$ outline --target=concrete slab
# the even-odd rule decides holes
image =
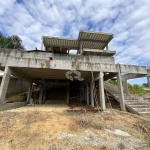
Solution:
[[[12,112],[10,111],[15,112],[22,112],[35,111],[39,111],[54,112],[63,112],[69,109],[70,108],[66,105],[68,104],[43,104],[41,105],[37,104],[34,106],[26,106],[19,108],[8,110],[8,111]]]

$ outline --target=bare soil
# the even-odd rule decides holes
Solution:
[[[37,105],[34,107],[24,107],[7,111],[0,112],[0,149],[7,150],[58,150],[109,150],[137,150],[150,150],[150,119],[140,116],[125,112],[122,112],[118,110],[112,110],[108,109],[107,111],[99,113],[98,112],[72,111],[64,111],[69,108],[65,105]],[[130,134],[132,136],[125,136],[117,135],[107,132],[107,130],[113,131],[115,129],[119,129]]]

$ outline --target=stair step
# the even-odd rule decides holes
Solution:
[[[135,108],[133,109],[139,112],[150,112],[150,108]]]
[[[147,102],[149,101],[143,100],[125,100],[125,103],[134,102]]]
[[[128,105],[134,109],[135,108],[150,108],[150,105]]]
[[[150,116],[150,112],[139,112],[140,114],[146,116]]]
[[[150,107],[150,102],[129,102],[125,104],[132,105],[149,105]]]

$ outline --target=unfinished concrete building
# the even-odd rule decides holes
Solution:
[[[11,75],[28,81],[30,85],[27,98],[27,101],[29,104],[32,96],[32,91],[33,83],[40,86],[39,105],[48,100],[53,101],[59,100],[64,102],[68,104],[69,102],[73,101],[80,102],[85,101],[89,105],[93,106],[100,105],[101,109],[104,110],[106,109],[106,97],[104,89],[105,89],[120,103],[120,107],[123,112],[128,108],[136,113],[150,115],[150,104],[148,101],[140,99],[132,95],[130,95],[128,91],[127,80],[130,79],[142,77],[146,76],[150,87],[150,66],[139,66],[131,65],[115,64],[114,56],[116,53],[116,51],[109,50],[108,46],[110,41],[113,39],[113,34],[110,34],[98,32],[80,31],[77,39],[71,39],[55,37],[45,36],[42,37],[42,41],[41,50],[25,51],[18,50],[14,50],[0,49],[0,69],[4,71],[4,73],[0,88],[0,101],[1,107],[3,107],[9,81]],[[116,77],[118,84],[118,88],[113,86],[103,81]],[[76,50],[78,54],[71,54],[70,51],[72,50]],[[65,96],[61,96],[65,94]]]

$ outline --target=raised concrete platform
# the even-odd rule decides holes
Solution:
[[[5,103],[0,105],[0,111],[8,110],[13,109],[14,109],[28,105],[27,104],[27,102],[17,102],[13,103]]]

